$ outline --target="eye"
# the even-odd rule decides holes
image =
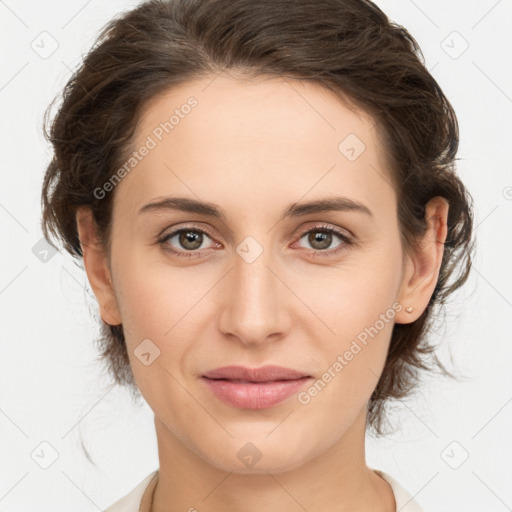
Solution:
[[[209,248],[204,246],[205,238],[210,238],[210,235],[204,230],[190,226],[173,231],[159,240],[160,243],[164,249],[180,257],[194,257],[201,254],[202,250],[205,250]],[[176,245],[178,245],[178,250],[175,249]],[[175,238],[174,244],[172,243]]]
[[[349,236],[346,235],[337,229],[324,225],[320,226],[317,226],[303,233],[299,240],[305,239],[310,245],[314,253],[314,256],[326,256],[334,254],[347,248],[353,243]],[[341,241],[332,249],[333,237],[338,239]]]

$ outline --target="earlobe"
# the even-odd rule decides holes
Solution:
[[[427,203],[425,210],[425,219],[428,226],[423,238],[418,243],[412,254],[407,255],[405,270],[403,275],[401,288],[398,301],[403,307],[396,316],[396,323],[410,323],[416,320],[423,312],[428,304],[436,286],[438,279],[444,252],[444,245],[448,231],[447,223],[449,206],[448,201],[442,197],[435,197]]]
[[[99,305],[101,317],[105,323],[112,325],[117,325],[122,324],[108,265],[108,260],[102,246],[99,242],[96,233],[96,227],[91,209],[85,206],[82,206],[77,209],[76,217],[77,229],[83,256],[84,267],[90,284]]]

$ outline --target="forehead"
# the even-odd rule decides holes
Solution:
[[[234,202],[232,191],[236,191],[241,205],[248,199],[277,199],[284,194],[294,202],[304,196],[336,189],[370,200],[386,187],[391,188],[382,149],[373,118],[361,110],[348,107],[330,91],[316,84],[286,78],[266,77],[247,78],[222,75],[193,80],[165,91],[146,104],[138,123],[132,146],[133,151],[144,154],[130,170],[119,186],[129,195],[134,209],[148,199],[179,191],[202,197],[228,192]]]
[[[268,148],[277,149],[279,153],[290,150],[289,143],[300,140],[301,146],[294,149],[313,151],[317,157],[320,138],[325,142],[321,145],[338,153],[338,143],[351,132],[372,147],[376,142],[376,133],[373,129],[375,122],[367,113],[343,102],[332,92],[318,84],[281,77],[260,76],[252,78],[221,76],[209,76],[179,85],[159,94],[146,104],[139,121],[136,135],[140,143],[147,134],[178,143],[190,138],[192,132],[197,143],[229,145],[230,139],[238,145],[258,140],[266,142],[263,151]]]

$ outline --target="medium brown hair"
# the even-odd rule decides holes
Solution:
[[[138,120],[146,103],[158,94],[190,80],[231,70],[262,76],[286,77],[321,85],[370,114],[384,145],[398,199],[398,218],[404,252],[412,249],[426,230],[425,206],[432,197],[441,196],[449,201],[448,232],[438,281],[427,308],[417,320],[409,324],[395,324],[384,370],[368,404],[368,425],[381,435],[385,401],[408,396],[419,380],[420,370],[430,370],[454,377],[439,361],[427,336],[439,308],[451,293],[467,281],[472,259],[472,199],[456,174],[454,162],[458,146],[458,126],[455,111],[426,67],[419,45],[406,29],[389,20],[377,6],[366,0],[150,0],[110,21],[64,88],[58,111],[49,122],[51,104],[45,115],[45,137],[53,144],[54,155],[46,170],[42,191],[42,229],[47,239],[53,236],[61,240],[65,249],[74,257],[82,257],[75,216],[77,207],[84,204],[92,209],[98,235],[110,255],[113,192],[99,200],[92,191],[104,184],[126,159]],[[122,326],[110,326],[101,321],[99,348],[115,381],[137,390],[130,366]]]

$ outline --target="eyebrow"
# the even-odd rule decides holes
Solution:
[[[373,214],[369,208],[361,203],[345,197],[329,197],[323,199],[302,203],[293,203],[289,205],[280,217],[279,221],[291,217],[299,217],[311,214],[333,211],[352,211],[362,213],[373,218]],[[227,218],[223,210],[214,203],[195,200],[194,199],[179,197],[166,197],[157,201],[146,204],[138,211],[138,215],[149,212],[162,212],[174,210],[205,215],[213,217],[226,222]]]

